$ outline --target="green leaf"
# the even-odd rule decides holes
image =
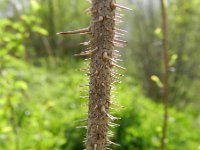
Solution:
[[[45,36],[49,35],[48,34],[48,31],[47,30],[43,28],[38,26],[34,26],[32,29],[32,30]]]
[[[21,81],[16,81],[15,84],[15,88],[25,90],[29,89],[28,88],[27,83],[23,81],[19,80]]]
[[[158,76],[154,75],[152,75],[151,78],[151,80],[155,82],[158,87],[162,88],[163,86],[163,85]]]
[[[39,3],[35,0],[31,0],[30,2],[32,10],[34,11],[38,11],[40,8],[40,7]]]
[[[159,27],[154,30],[154,34],[160,38],[162,37],[162,31],[160,27]]]
[[[175,63],[178,57],[178,55],[177,54],[173,54],[170,59],[169,64],[171,66],[173,66]]]

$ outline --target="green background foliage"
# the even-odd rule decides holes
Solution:
[[[0,149],[7,150],[80,150],[84,148],[83,142],[86,130],[83,128],[86,124],[85,120],[87,116],[87,96],[88,87],[79,87],[88,83],[86,72],[81,72],[79,68],[86,68],[88,63],[84,58],[74,58],[73,54],[80,52],[83,48],[79,43],[89,40],[89,36],[57,36],[56,32],[71,30],[88,26],[90,17],[86,14],[85,10],[90,4],[83,0],[59,0],[55,1],[47,0],[20,0],[16,1],[8,0],[0,1],[0,121]],[[110,134],[115,134],[110,140],[121,145],[119,146],[112,145],[112,149],[127,150],[159,150],[163,112],[163,107],[161,103],[161,90],[159,86],[162,86],[162,68],[160,16],[159,2],[152,0],[140,0],[128,1],[123,1],[124,5],[127,5],[134,9],[134,13],[126,13],[123,19],[125,23],[120,25],[123,29],[127,29],[129,33],[123,37],[129,41],[129,45],[120,52],[124,60],[121,64],[127,67],[126,71],[122,72],[125,76],[121,78],[122,83],[116,85],[116,90],[113,91],[113,102],[117,104],[112,106],[111,112],[114,116],[122,118],[114,122],[117,124],[111,124],[111,130]],[[169,47],[170,63],[170,100],[169,117],[166,144],[166,150],[196,150],[200,149],[200,133],[199,92],[200,78],[199,74],[200,54],[199,48],[200,32],[200,11],[198,8],[200,1],[175,0],[173,1],[168,1]]]

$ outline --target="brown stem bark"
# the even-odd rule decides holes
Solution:
[[[168,46],[167,33],[167,17],[166,8],[165,6],[166,0],[160,0],[161,7],[162,21],[162,38],[163,56],[164,71],[163,78],[163,102],[164,108],[163,123],[162,130],[161,141],[160,150],[164,150],[165,148],[166,134],[167,130],[168,114],[168,97],[169,93],[168,92],[168,87],[169,69],[168,54],[167,50]]]
[[[108,134],[109,122],[114,120],[118,119],[110,115],[109,110],[110,105],[111,85],[115,83],[119,83],[117,76],[122,76],[111,69],[114,67],[121,69],[126,69],[117,64],[118,51],[114,50],[114,46],[120,47],[124,47],[127,42],[119,39],[122,34],[121,32],[128,32],[126,31],[115,27],[115,23],[122,21],[117,19],[116,20],[115,11],[116,8],[131,10],[131,9],[116,3],[115,0],[91,0],[92,6],[90,10],[92,15],[92,19],[91,23],[89,27],[77,30],[57,33],[60,34],[87,34],[91,35],[91,41],[82,43],[84,45],[91,45],[87,50],[75,55],[76,56],[88,56],[91,58],[90,65],[90,70],[89,97],[87,126],[86,145],[86,150],[105,150],[107,146],[114,143],[108,140]]]
[[[111,74],[111,70],[113,66],[112,64],[114,47],[112,42],[109,42],[114,40],[114,34],[115,20],[114,22],[115,15],[115,11],[112,5],[113,0],[92,0],[92,6],[91,10],[92,14],[92,20],[90,28],[92,37],[91,42],[91,49],[98,49],[91,55],[90,72],[89,98],[88,121],[88,125],[86,141],[86,150],[104,150],[107,144],[109,144],[107,136],[109,119],[110,119],[109,114],[110,98],[112,77]]]

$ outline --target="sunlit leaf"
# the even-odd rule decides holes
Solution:
[[[20,89],[27,90],[28,88],[27,83],[23,81],[19,81],[21,80],[15,82],[15,88]]]
[[[159,27],[154,30],[155,35],[159,37],[160,39],[162,36],[161,27],[160,29]]]
[[[36,11],[41,8],[40,7],[39,3],[35,0],[31,0],[30,2],[31,4],[31,9],[32,7],[33,11]]]
[[[12,127],[10,126],[5,126],[1,129],[2,131],[0,132],[6,133],[12,131]]]
[[[178,55],[177,54],[173,54],[170,59],[169,64],[171,66],[175,64],[178,57]]]
[[[162,88],[163,86],[163,85],[158,76],[154,75],[152,75],[151,78],[151,80],[155,82],[158,87]]]
[[[33,26],[32,30],[33,28],[33,32],[34,31],[43,35],[47,36],[48,35],[48,31],[45,29],[41,27],[37,26]]]

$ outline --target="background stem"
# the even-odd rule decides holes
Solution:
[[[162,130],[161,141],[160,150],[164,150],[165,148],[166,134],[167,130],[168,114],[168,95],[169,95],[168,91],[168,87],[169,69],[168,55],[167,50],[168,46],[167,35],[167,20],[166,5],[166,0],[160,0],[161,7],[162,27],[162,39],[163,57],[163,63],[164,67],[163,80],[163,102],[164,108],[163,123]]]

